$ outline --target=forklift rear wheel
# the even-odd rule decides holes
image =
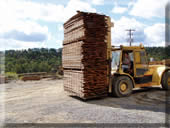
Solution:
[[[170,71],[167,71],[163,74],[161,84],[163,89],[166,90],[170,90]]]
[[[120,77],[116,77],[116,79],[114,79],[112,87],[112,90],[113,96],[119,97],[123,97],[128,96],[132,93],[133,86],[132,82],[130,78],[126,76],[118,76]]]

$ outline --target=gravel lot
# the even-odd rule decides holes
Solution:
[[[165,92],[158,87],[149,88],[134,90],[133,94],[130,97],[120,98],[109,97],[90,100],[85,102],[79,99],[79,98],[67,96],[63,89],[63,80],[44,79],[39,81],[30,81],[26,82],[20,81],[16,81],[9,83],[5,85],[1,85],[1,89],[5,86],[5,91],[1,95],[5,94],[4,104],[5,102],[5,123],[165,123]],[[3,111],[0,111],[0,118],[2,121],[3,115]],[[3,100],[1,96],[1,101]]]

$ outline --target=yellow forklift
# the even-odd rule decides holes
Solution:
[[[149,65],[147,58],[147,56],[144,48],[142,44],[139,46],[124,46],[116,47],[112,46],[109,51],[110,57],[110,66],[109,89],[109,93],[110,93],[117,97],[122,97],[130,95],[132,92],[133,88],[137,88],[153,86],[159,86],[161,85],[164,90],[166,90],[170,89],[170,68],[169,68],[164,65]]]

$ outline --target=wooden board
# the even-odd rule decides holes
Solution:
[[[64,25],[64,37],[63,46],[62,59],[62,63],[64,70],[64,90],[68,92],[70,95],[74,95],[79,97],[83,99],[87,99],[96,97],[107,96],[108,88],[108,58],[107,53],[108,43],[108,35],[110,32],[110,27],[107,23],[107,16],[101,15],[94,13],[87,13],[79,12],[79,13],[68,20]]]

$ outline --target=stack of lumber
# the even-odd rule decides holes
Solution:
[[[8,78],[4,76],[0,75],[0,84],[8,83]]]
[[[42,78],[39,76],[32,75],[34,76],[25,76],[21,77],[21,80],[24,81],[29,81],[32,80],[30,81],[36,80],[40,80]]]
[[[74,95],[79,97],[83,99],[88,99],[92,98],[97,97],[107,96],[108,88],[108,58],[107,51],[108,45],[110,46],[108,39],[110,32],[110,27],[108,23],[110,20],[110,18],[104,15],[100,15],[95,13],[78,12],[78,13],[67,21],[64,25],[64,39],[63,43],[62,62],[64,70],[64,90],[68,92],[70,95]]]

